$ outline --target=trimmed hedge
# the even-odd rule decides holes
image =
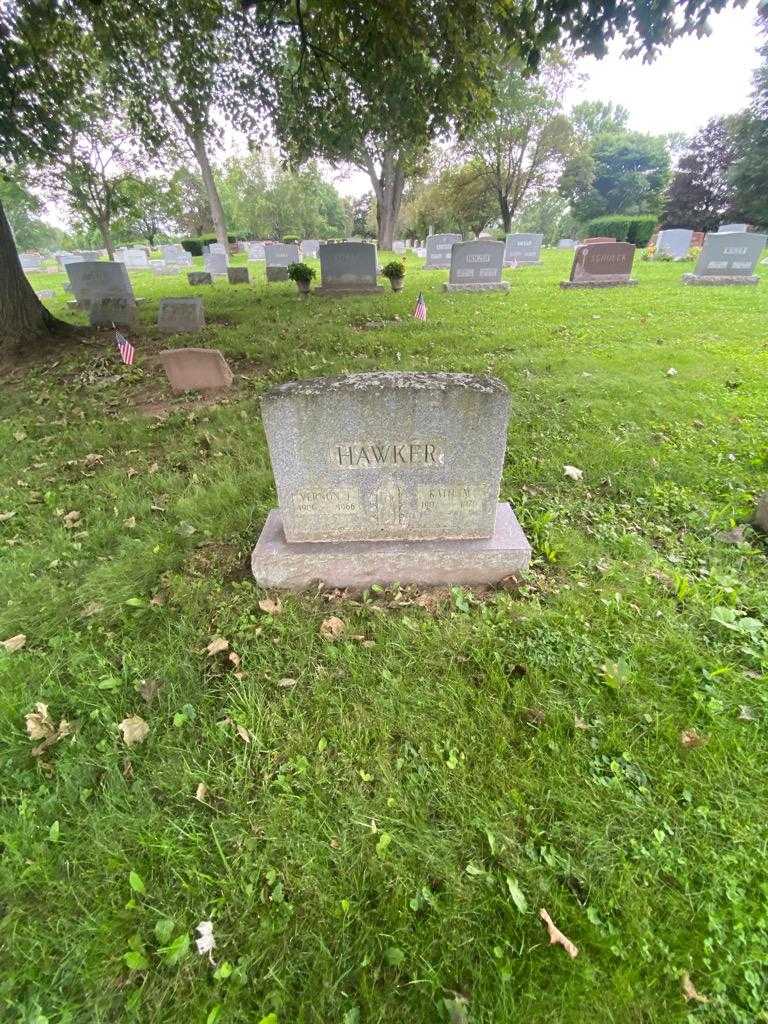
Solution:
[[[180,240],[182,247],[193,256],[201,256],[203,252],[203,246],[213,244],[218,240],[215,235],[207,236],[192,237]],[[238,234],[228,234],[228,242],[231,243],[248,240],[247,235],[242,233]]]
[[[640,247],[646,247],[657,225],[657,217],[653,215],[622,215],[618,214],[604,216],[593,219],[586,225],[586,235],[591,236],[603,236],[614,237],[619,241],[628,241]]]

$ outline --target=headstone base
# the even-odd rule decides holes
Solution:
[[[503,265],[505,269],[513,268],[518,269],[524,267],[543,266],[543,261],[539,260],[537,261],[518,261],[515,263],[505,261]]]
[[[312,291],[314,295],[332,295],[343,296],[359,294],[377,294],[384,291],[383,286],[375,285],[368,286],[360,285],[350,285],[349,287],[327,286],[320,285]]]
[[[725,286],[732,285],[757,285],[759,281],[759,277],[755,275],[745,276],[708,276],[698,275],[691,273],[685,273],[682,278],[683,284],[704,286],[713,285]]]
[[[266,278],[267,282],[281,282],[289,280],[287,267],[276,267],[266,266]]]
[[[263,587],[303,591],[319,580],[330,587],[364,589],[374,584],[463,585],[496,583],[509,576],[525,571],[530,563],[531,549],[509,503],[498,503],[495,530],[492,538],[469,540],[394,541],[357,541],[310,543],[288,543],[285,538],[280,511],[275,508],[270,512],[252,556],[251,565],[256,582]]]
[[[511,285],[507,282],[503,282],[464,284],[448,283],[443,283],[443,290],[447,292],[508,292]]]
[[[636,286],[639,282],[635,279],[622,279],[623,280],[587,281],[572,281],[560,282],[560,288],[565,289],[602,288],[629,286]]]

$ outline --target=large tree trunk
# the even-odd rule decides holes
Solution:
[[[205,143],[204,132],[197,130],[191,137],[195,155],[200,168],[202,178],[207,192],[212,220],[218,243],[222,244],[228,253],[228,235],[224,212],[207,153]]]
[[[114,246],[111,233],[111,227],[109,223],[105,221],[99,221],[99,229],[102,239],[103,245],[107,252],[109,261],[114,261]]]
[[[392,250],[404,190],[405,178],[400,158],[393,150],[385,150],[382,159],[381,171],[377,171],[372,158],[366,152],[366,167],[375,193],[377,205],[377,242],[379,249]]]
[[[54,334],[73,331],[73,327],[54,317],[42,304],[36,295],[21,266],[12,233],[4,211],[0,202],[0,352],[14,348],[31,347],[46,340],[50,341]]]
[[[507,197],[503,193],[499,192],[499,198],[500,210],[503,227],[505,234],[511,232],[512,212]]]

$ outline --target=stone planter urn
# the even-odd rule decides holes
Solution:
[[[298,290],[300,294],[305,295],[309,294],[310,291],[311,281],[299,280],[296,282]]]
[[[404,282],[404,277],[392,277],[390,279],[391,287],[394,292],[399,292],[403,290]]]

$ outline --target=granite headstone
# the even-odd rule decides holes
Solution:
[[[744,223],[730,223],[721,225],[718,228],[718,233],[747,233],[748,225]]]
[[[197,333],[205,326],[204,312],[202,299],[194,297],[185,297],[183,298],[164,298],[160,300],[158,315],[158,329],[164,333]]]
[[[505,251],[504,243],[490,239],[479,239],[470,241],[453,243],[452,249],[449,280],[443,287],[449,292],[509,291],[509,283],[501,280]]]
[[[321,285],[315,290],[316,294],[357,294],[378,293],[384,290],[377,283],[377,251],[375,245],[367,242],[344,242],[340,243],[322,244],[319,248],[319,255],[321,270]]]
[[[451,260],[451,250],[454,243],[462,241],[462,235],[454,233],[430,234],[426,240],[425,254],[426,258],[425,269],[449,269]],[[421,250],[416,250],[421,255]]]
[[[576,248],[569,281],[560,283],[561,288],[569,289],[578,288],[588,288],[636,285],[637,281],[630,277],[635,253],[635,246],[626,242],[599,242],[595,243],[584,243]]]
[[[756,265],[766,244],[766,235],[749,232],[718,232],[707,235],[693,273],[683,275],[683,282],[690,285],[756,285],[760,279],[755,273]]]
[[[541,248],[543,240],[543,234],[537,233],[514,233],[505,235],[504,264],[508,266],[515,265],[540,265]]]
[[[668,256],[675,260],[685,259],[691,246],[693,234],[692,229],[665,229],[659,232],[656,242],[656,254]]]
[[[292,264],[300,261],[299,247],[298,243],[289,243],[267,242],[265,246],[266,274],[267,282],[288,281],[288,267]]]

